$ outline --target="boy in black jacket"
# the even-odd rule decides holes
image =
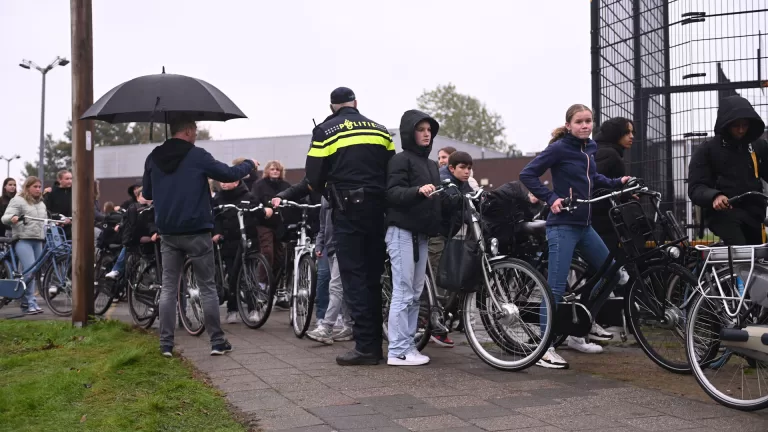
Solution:
[[[400,132],[403,151],[390,159],[388,166],[387,197],[388,204],[387,217],[388,228],[385,239],[391,263],[393,292],[390,307],[388,330],[389,347],[387,364],[404,366],[428,364],[429,357],[422,355],[415,347],[413,339],[416,332],[419,309],[419,300],[423,289],[428,256],[427,237],[439,235],[441,211],[439,196],[429,196],[440,182],[437,163],[429,158],[433,140],[439,129],[437,121],[421,111],[409,110],[401,117]]]
[[[111,271],[105,276],[110,279],[116,279],[124,273],[128,250],[130,248],[135,248],[143,244],[156,241],[157,237],[157,230],[154,220],[154,211],[150,210],[143,213],[141,211],[147,209],[152,203],[152,201],[145,200],[140,188],[137,193],[137,202],[129,206],[120,224],[118,230],[122,235],[122,241],[123,247]]]
[[[239,222],[237,216],[237,211],[233,209],[227,209],[216,213],[213,242],[220,246],[221,257],[227,270],[228,291],[226,323],[233,324],[238,322],[237,293],[237,279],[240,266],[240,262],[236,260],[241,238]],[[241,181],[229,183],[220,183],[221,189],[213,201],[213,206],[232,204],[246,208],[257,205],[253,196],[245,184]],[[272,208],[266,208],[253,213],[248,212],[244,214],[244,221],[246,228],[246,236],[253,239],[258,239],[258,233],[257,226],[266,219],[272,216]],[[242,204],[246,200],[250,205]]]

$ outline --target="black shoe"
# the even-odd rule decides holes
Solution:
[[[280,310],[286,310],[290,309],[290,304],[288,300],[284,298],[280,299],[277,299],[279,300],[275,303],[275,307]]]
[[[173,352],[172,354],[173,347],[171,346],[162,346],[161,349],[161,354],[165,357],[173,357]]]
[[[342,355],[336,357],[336,361],[338,365],[344,366],[355,365],[378,365],[380,360],[378,355],[358,352],[358,351],[354,349]]]
[[[232,350],[232,346],[227,340],[223,343],[212,346],[211,356],[212,354],[212,356],[217,355],[215,356],[226,354],[224,353],[231,352]]]

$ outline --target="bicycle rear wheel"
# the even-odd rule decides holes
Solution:
[[[309,327],[312,320],[312,315],[316,293],[317,277],[316,264],[308,252],[300,257],[297,272],[297,284],[291,297],[291,320],[294,333],[297,338],[302,338]]]
[[[272,310],[276,289],[272,279],[272,270],[265,256],[261,253],[251,252],[246,255],[239,271],[237,287],[238,291],[238,312],[245,325],[253,329],[259,328],[267,322]]]
[[[721,340],[721,331],[725,329],[736,330],[741,328],[733,326],[734,321],[727,314],[722,300],[700,295],[691,303],[686,329],[686,352],[693,374],[701,388],[715,401],[727,407],[744,411],[754,411],[768,408],[768,389],[765,384],[768,368],[765,354],[740,347],[722,349],[727,342]],[[756,306],[748,315],[742,328],[748,325],[765,325],[766,321],[765,313],[761,314],[755,313],[760,306]],[[732,310],[736,310],[736,301],[728,301]],[[725,288],[726,295],[734,295],[735,291]]]
[[[463,317],[466,337],[473,351],[487,364],[497,369],[507,371],[521,371],[533,365],[547,352],[553,329],[554,305],[553,296],[543,276],[526,262],[517,259],[507,258],[490,263],[490,271],[488,275],[490,286],[483,284],[478,292],[468,293],[464,296]],[[482,325],[475,328],[477,323],[478,314]],[[492,301],[491,292],[497,301]]]
[[[205,331],[205,324],[202,300],[193,269],[192,261],[188,259],[184,264],[178,285],[178,300],[177,305],[181,323],[187,332],[193,336],[198,336]]]

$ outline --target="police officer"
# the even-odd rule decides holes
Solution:
[[[355,94],[349,88],[339,87],[330,94],[332,115],[314,129],[311,146],[307,156],[305,171],[310,187],[326,196],[332,206],[337,257],[344,289],[344,299],[354,321],[353,332],[356,344],[355,349],[336,358],[339,365],[376,365],[382,357],[382,311],[380,278],[383,272],[386,253],[384,240],[385,236],[386,182],[388,160],[395,154],[393,139],[385,127],[361,115],[358,110]]]

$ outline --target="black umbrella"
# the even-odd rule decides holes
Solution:
[[[166,74],[163,67],[163,73],[138,77],[117,86],[104,95],[81,116],[81,120],[99,120],[111,123],[152,122],[168,122],[169,118],[180,116],[193,121],[225,121],[238,118],[247,118],[243,112],[225,95],[214,86],[202,80],[182,75]]]

